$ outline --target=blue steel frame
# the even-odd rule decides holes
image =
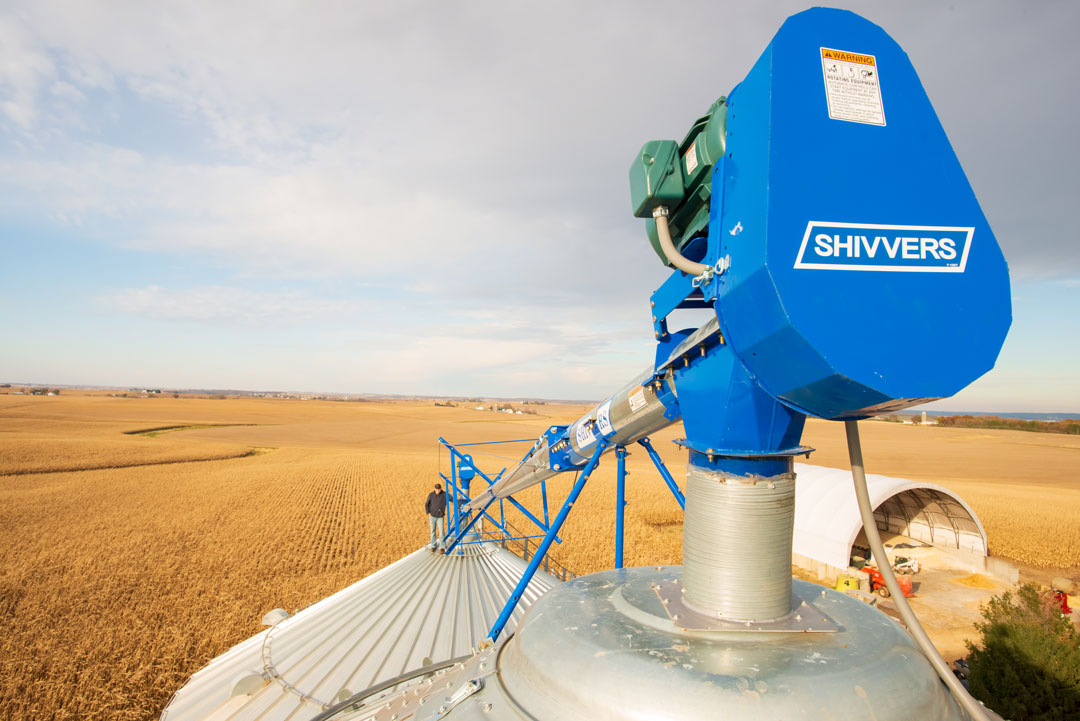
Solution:
[[[463,539],[481,517],[485,517],[504,534],[500,540],[524,540],[543,536],[527,535],[515,535],[507,528],[503,504],[500,498],[499,520],[495,519],[488,511],[494,499],[485,505],[478,513],[463,514],[460,509],[471,500],[468,484],[459,477],[459,470],[462,463],[468,463],[478,476],[490,486],[497,482],[506,469],[501,469],[493,478],[480,469],[470,456],[461,452],[458,448],[514,443],[536,443],[534,438],[500,441],[451,444],[440,436],[439,443],[451,452],[450,475],[438,472],[452,492],[448,496],[448,504],[452,504],[452,515],[443,539],[444,553],[448,555],[459,546],[471,543],[461,543]],[[533,513],[512,497],[505,498],[545,534],[549,531],[546,481],[542,484],[543,514],[545,521],[541,522]],[[555,541],[561,544],[562,539],[556,536]]]
[[[652,446],[649,437],[639,439],[638,444],[645,448],[665,483],[682,509],[685,510],[685,498],[674,479],[659,455]]]
[[[601,440],[589,461],[579,475],[567,498],[526,569],[489,633],[488,638],[491,642],[495,641],[510,618],[516,606],[547,552],[559,529],[562,525],[588,479],[597,466],[601,455],[609,445],[607,441]]]
[[[615,569],[623,569],[623,550],[625,495],[625,478],[626,474],[625,461],[627,454],[625,446],[620,445],[616,447],[617,467],[616,506],[615,545]]]
[[[624,559],[624,512],[626,504],[625,497],[625,477],[627,473],[625,466],[625,459],[628,454],[625,447],[619,444],[616,448],[617,467],[615,544],[615,568],[622,568]],[[637,441],[648,453],[652,461],[675,499],[679,504],[681,509],[685,510],[685,497],[658,454],[652,446],[649,438],[645,437]]]
[[[694,277],[682,271],[675,270],[669,277],[651,296],[653,315],[654,337],[663,343],[669,339],[669,331],[666,318],[676,309],[711,309],[715,293],[710,293],[710,297],[706,297],[702,288],[696,285]]]
[[[502,540],[542,539],[488,635],[488,640],[495,641],[512,614],[524,591],[547,554],[552,543],[561,543],[558,533],[588,479],[599,464],[600,457],[612,444],[602,440],[579,473],[576,481],[554,520],[549,517],[546,482],[542,482],[543,522],[511,496],[499,499],[499,520],[488,512],[496,499],[492,498],[478,512],[464,513],[460,509],[470,501],[469,483],[458,474],[462,464],[466,464],[491,487],[507,469],[501,469],[493,478],[479,468],[472,457],[458,450],[464,447],[526,442],[535,443],[536,439],[451,444],[440,436],[439,443],[451,452],[450,475],[438,472],[451,490],[448,499],[453,514],[443,541],[448,556],[461,546],[486,542],[493,539],[464,540],[480,518],[485,518],[503,533]],[[615,447],[617,462],[615,553],[615,568],[623,568],[626,459],[628,453],[626,447],[619,445]],[[542,535],[516,535],[507,528],[503,504],[507,500],[542,531]],[[680,507],[684,508],[686,499],[647,437],[636,442],[644,448]],[[567,471],[579,470],[570,466]]]

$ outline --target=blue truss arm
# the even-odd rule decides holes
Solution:
[[[479,513],[474,514],[464,528],[456,536],[453,541],[446,549],[444,555],[450,555],[451,551],[459,544],[461,540],[472,528],[481,517],[486,515],[487,508],[493,503],[494,499],[490,499]]]
[[[616,509],[615,552],[615,569],[623,569],[623,547],[625,496],[625,478],[626,474],[625,461],[628,453],[623,445],[616,446],[617,467]]]
[[[676,483],[660,457],[651,444],[647,437],[639,440],[638,443],[645,448],[661,476],[677,501],[681,508],[685,509],[685,498],[683,494]]]
[[[548,502],[546,486],[546,480],[541,482],[541,486],[543,505],[544,516],[544,520],[545,526],[549,524]]]
[[[504,499],[508,501],[540,529],[545,532],[549,530],[548,524],[540,521],[537,517],[526,508],[512,496],[505,496]],[[487,481],[490,486],[495,483],[505,470],[501,471],[494,481],[490,479],[477,469],[477,472]],[[546,510],[546,485],[542,490],[545,497],[545,512]],[[556,537],[555,542],[561,544],[563,539]]]
[[[489,640],[495,642],[506,624],[509,620],[516,606],[547,552],[589,477],[598,464],[600,457],[609,444],[605,441],[601,440],[592,456],[584,468],[551,526],[540,543],[529,564],[488,635]]]
[[[504,500],[507,500],[541,530],[545,532],[549,530],[548,524],[540,521],[539,519],[512,496],[506,496]],[[474,462],[473,467],[476,472],[489,486],[493,486],[505,472],[505,467],[493,479],[477,467]],[[440,438],[441,443],[451,450],[453,454],[461,455],[456,448]],[[439,475],[450,484],[454,485],[455,493],[458,490],[456,484],[440,472]],[[545,504],[545,516],[546,514],[546,485],[543,489]],[[555,542],[561,544],[563,540],[556,535]],[[460,444],[464,445],[480,445],[478,444]],[[461,504],[467,503],[468,499]],[[462,497],[465,493],[461,492]]]

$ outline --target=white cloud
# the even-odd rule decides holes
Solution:
[[[704,52],[709,63],[691,62],[678,87],[670,87],[666,69],[634,50],[648,22],[644,4],[621,9],[574,7],[575,24],[566,25],[566,7],[512,8],[494,4],[409,3],[396,6],[349,5],[322,13],[305,6],[270,8],[254,17],[241,3],[126,6],[120,25],[108,4],[59,5],[42,0],[0,26],[17,40],[18,60],[6,74],[20,90],[8,112],[23,125],[33,122],[35,88],[58,71],[47,50],[51,49],[65,78],[53,84],[64,97],[95,87],[132,92],[149,107],[172,113],[180,124],[207,140],[207,159],[179,158],[143,148],[138,163],[124,156],[125,148],[77,140],[63,146],[60,157],[26,156],[8,162],[4,175],[19,179],[20,200],[93,226],[94,215],[129,223],[108,234],[129,248],[204,254],[241,265],[246,271],[305,275],[378,274],[407,262],[455,272],[521,273],[526,287],[544,282],[546,292],[580,292],[592,250],[610,258],[631,249],[636,264],[651,264],[641,224],[628,217],[625,168],[634,148],[651,135],[679,136],[709,101],[736,83],[791,7],[727,9],[726,23],[741,22],[742,33],[708,52],[665,34],[654,51]],[[1023,256],[1042,257],[1025,242],[1009,249],[1014,267],[1024,269]],[[662,103],[648,100],[641,87],[669,88]],[[514,245],[511,267],[481,267],[511,257],[494,247]],[[656,277],[631,265],[631,280]],[[421,271],[410,282],[431,288]]]
[[[456,304],[474,305],[493,302],[539,308],[576,305],[576,320],[584,329],[588,317],[626,318],[626,297],[647,293],[662,275],[640,232],[620,253],[641,261],[628,264],[606,254],[605,228],[572,209],[536,208],[530,212],[463,201],[439,189],[392,185],[342,165],[310,163],[282,171],[249,165],[197,164],[151,157],[135,151],[96,144],[73,147],[73,157],[46,161],[0,158],[0,177],[19,178],[18,186],[0,200],[0,208],[15,213],[46,197],[54,215],[88,230],[91,241],[134,250],[210,259],[247,278],[349,278],[396,287],[419,296],[453,297]],[[566,322],[559,315],[547,322]]]
[[[223,284],[175,290],[173,279],[145,277],[140,288],[94,293],[114,312],[194,325],[317,324],[353,311],[367,336],[348,350],[364,367],[330,358],[324,378],[373,372],[407,392],[413,380],[432,392],[457,377],[510,390],[535,382],[548,389],[600,387],[630,375],[651,350],[647,297],[665,276],[648,247],[642,222],[629,217],[626,167],[642,140],[680,136],[711,101],[740,81],[786,14],[802,8],[797,1],[729,7],[707,2],[683,5],[669,18],[680,27],[739,27],[719,44],[703,33],[656,33],[655,4],[424,2],[252,6],[241,3],[69,3],[40,0],[0,13],[0,148],[0,221],[19,217],[20,224],[127,259],[134,253],[172,254],[178,262]],[[1046,92],[1056,75],[1034,75],[1014,58],[1037,55],[1054,67],[1072,67],[1076,52],[1068,37],[1076,12],[983,3],[955,9],[909,3],[864,11],[896,36],[915,61],[1017,273],[1076,274],[1080,253],[1064,228],[1076,187],[1077,146],[1061,128],[1073,118],[1068,94]],[[358,315],[366,302],[271,289],[298,279],[377,288],[381,312]],[[1029,113],[974,113],[982,99],[1004,97]],[[1024,152],[991,153],[1003,137]],[[678,75],[657,58],[681,57]]]
[[[177,321],[192,321],[201,323],[250,326],[269,323],[280,324],[332,323],[369,310],[369,305],[361,302],[321,299],[294,292],[269,293],[222,286],[206,286],[180,290],[171,290],[152,285],[147,287],[127,289],[97,297],[96,301],[109,310],[156,320]]]
[[[47,79],[55,74],[55,69],[47,54],[20,22],[0,14],[0,96],[5,98],[0,104],[3,113],[22,130],[29,130],[33,126],[38,114],[36,96],[39,88]]]
[[[72,84],[64,81],[58,81],[51,84],[49,89],[50,93],[55,97],[64,101],[72,103],[84,103],[87,99],[86,95]]]
[[[544,332],[532,337],[517,337],[503,333],[500,325],[417,325],[401,336],[367,328],[354,340],[330,353],[314,353],[311,361],[323,376],[340,378],[345,387],[357,390],[377,387],[388,392],[444,394],[511,395],[545,394],[549,397],[590,398],[613,392],[642,369],[648,361],[649,349],[638,343],[612,342],[601,347],[581,349],[574,338]]]

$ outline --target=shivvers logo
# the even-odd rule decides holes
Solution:
[[[799,269],[923,272],[964,272],[971,245],[974,227],[960,227],[883,225],[810,221],[807,226],[794,266]]]

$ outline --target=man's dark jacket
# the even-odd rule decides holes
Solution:
[[[425,503],[425,509],[428,515],[433,517],[440,518],[444,517],[446,506],[446,493],[442,491],[437,492],[433,491],[428,496]]]

